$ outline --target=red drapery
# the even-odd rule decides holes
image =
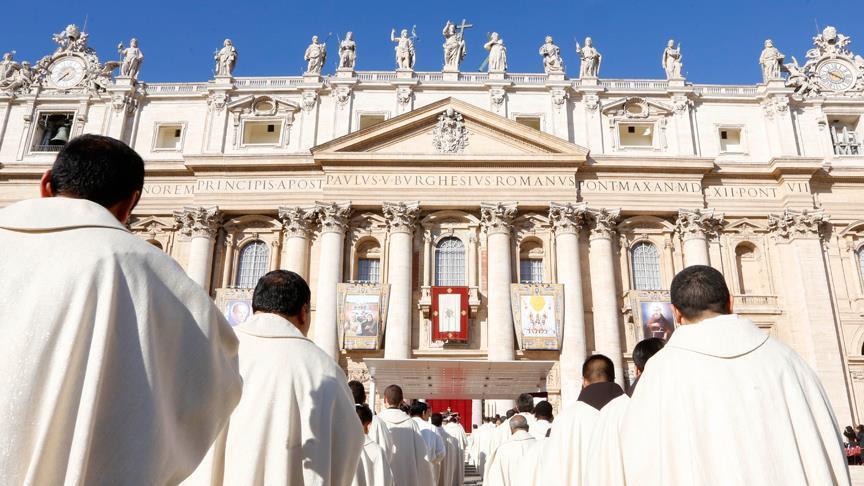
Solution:
[[[430,399],[425,401],[430,408],[431,412],[446,413],[448,406],[453,413],[458,413],[460,417],[460,425],[462,425],[466,433],[471,433],[472,407],[472,400],[468,399]]]

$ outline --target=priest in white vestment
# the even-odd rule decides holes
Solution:
[[[436,412],[431,415],[430,422],[435,428],[436,432],[442,439],[445,445],[445,456],[441,466],[441,471],[438,479],[437,486],[453,486],[457,482],[458,451],[459,453],[458,439],[446,432],[443,427],[443,418],[442,414]]]
[[[423,402],[417,401],[411,405],[410,411],[410,415],[417,425],[427,448],[427,459],[430,463],[433,473],[433,483],[437,484],[440,475],[442,463],[446,452],[444,440],[437,432],[436,428],[429,422],[430,413],[427,404]]]
[[[491,453],[491,440],[496,428],[495,424],[491,420],[493,419],[487,419],[489,421],[481,425],[476,433],[477,437],[475,440],[477,452],[477,470],[481,477],[482,478],[486,464]]]
[[[491,457],[488,474],[484,479],[484,486],[524,486],[525,482],[521,481],[522,469],[521,460],[538,441],[529,433],[527,420],[522,415],[516,415],[508,422],[512,432],[512,438],[500,446]]]
[[[554,484],[564,486],[581,486],[587,460],[593,431],[602,409],[615,399],[625,394],[620,386],[614,383],[615,375],[613,362],[606,356],[597,353],[587,358],[582,366],[583,388],[576,403],[571,407],[558,414],[553,423],[548,439],[542,442],[544,453],[541,457],[535,477],[542,477],[544,484]]]
[[[531,427],[530,434],[539,440],[542,440],[546,439],[552,424],[553,418],[553,408],[549,401],[544,400],[537,403],[534,407],[533,413],[535,418],[534,424]]]
[[[372,440],[381,446],[385,452],[385,456],[388,462],[391,462],[395,453],[395,447],[388,429],[378,415],[374,415],[366,435]],[[366,404],[366,392],[363,384],[356,380],[352,380],[347,383],[354,399],[355,406]]]
[[[518,415],[525,417],[529,426],[529,433],[531,432],[531,428],[536,420],[533,414],[534,405],[532,394],[524,393],[519,395],[516,401],[516,407],[517,413],[509,417],[496,427],[490,440],[489,452],[490,456],[494,453],[497,448],[511,438],[512,434],[510,430],[509,423],[513,416]],[[491,464],[487,458],[485,465],[486,469]]]
[[[360,405],[356,407],[358,416],[363,427],[365,435],[365,441],[358,465],[357,472],[352,486],[395,486],[391,468],[385,456],[385,450],[368,436],[369,427],[372,423],[373,415],[368,406],[364,405]]]
[[[387,408],[378,414],[389,431],[395,447],[395,453],[392,461],[390,462],[396,485],[429,486],[433,485],[432,476],[432,468],[427,458],[426,446],[416,423],[404,412],[398,408],[403,400],[403,394],[401,388],[397,385],[389,385],[384,391],[384,400]]]
[[[789,347],[770,337],[750,321],[732,313],[732,299],[721,273],[708,266],[691,266],[681,271],[673,280],[670,291],[675,320],[679,325],[664,348],[651,359],[640,379],[623,420],[622,428],[626,434],[622,439],[625,480],[628,485],[653,486],[756,484],[761,485],[847,485],[850,480],[838,425],[827,396],[815,372]]]
[[[454,484],[460,486],[464,483],[465,450],[468,444],[467,436],[462,425],[460,424],[458,415],[452,415],[449,418],[445,418],[445,422],[443,428],[446,433],[455,439],[455,443],[458,447],[455,453],[454,468]]]
[[[206,292],[190,279],[172,258],[128,231],[124,225],[140,196],[144,180],[143,160],[121,141],[87,134],[67,143],[39,184],[43,198],[22,201],[0,210],[0,404],[0,483],[12,485],[116,484],[133,485],[175,484],[194,471],[240,399],[241,382],[237,367],[237,338]]]
[[[279,485],[315,485],[348,486],[354,479],[364,442],[364,435],[342,370],[335,361],[306,337],[310,323],[310,290],[305,281],[293,271],[277,270],[265,274],[259,281],[253,293],[253,316],[235,327],[240,343],[239,354],[240,370],[244,383],[243,395],[220,439],[214,445],[212,454],[187,481],[188,485],[262,486]]]
[[[624,484],[623,460],[621,455],[622,439],[621,426],[623,418],[629,404],[629,396],[625,394],[614,399],[601,409],[600,414],[594,428],[590,442],[588,458],[583,476],[583,482],[587,485],[619,485]],[[635,346],[632,355],[635,367],[637,383],[643,371],[647,361],[665,345],[665,340],[653,337],[641,341]],[[631,389],[635,389],[635,382]]]

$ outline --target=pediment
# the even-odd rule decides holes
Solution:
[[[657,101],[640,97],[623,97],[606,103],[602,106],[601,111],[604,115],[626,118],[649,118],[661,116],[668,116],[672,114],[672,107]]]
[[[313,148],[312,153],[317,163],[345,163],[369,161],[459,161],[482,160],[503,163],[510,161],[544,161],[574,164],[584,163],[588,153],[587,149],[459,100],[446,98],[365,129],[349,134]]]

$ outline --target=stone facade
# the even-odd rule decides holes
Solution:
[[[808,65],[788,67],[789,79],[772,78],[773,54],[764,56],[765,82],[755,85],[703,85],[672,77],[668,80],[569,79],[556,69],[543,73],[414,72],[409,66],[392,73],[341,69],[333,76],[231,77],[231,69],[211,80],[197,83],[150,83],[88,71],[77,86],[57,85],[65,76],[51,76],[48,58],[44,80],[6,90],[0,78],[0,206],[37,195],[37,180],[53,161],[57,138],[95,132],[125,140],[145,158],[148,179],[129,228],[170,254],[220,302],[237,294],[239,253],[252,241],[267,244],[267,269],[287,268],[305,275],[313,291],[313,339],[342,362],[352,376],[368,377],[363,357],[523,360],[560,360],[547,384],[554,404],[578,394],[581,360],[594,351],[611,355],[623,378],[632,367],[630,352],[644,334],[637,322],[639,298],[661,297],[675,273],[688,264],[707,263],[723,271],[735,296],[735,309],[795,349],[818,371],[842,424],[864,421],[864,285],[861,262],[864,234],[864,158],[859,141],[864,136],[861,62],[827,33],[820,34]],[[380,265],[380,282],[390,284],[389,322],[382,350],[361,352],[338,349],[335,284],[358,279],[358,260],[375,257]],[[509,284],[519,281],[523,258],[542,259],[542,281],[564,284],[564,331],[560,351],[521,351],[514,342]],[[431,341],[429,306],[437,241],[457,237],[465,247],[465,281],[470,290],[471,317],[468,343],[455,345]],[[832,48],[854,77],[851,83],[821,83],[820,55]],[[638,288],[636,247],[656,252],[657,288]],[[92,64],[95,53],[61,52]]]

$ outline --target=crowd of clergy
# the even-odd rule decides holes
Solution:
[[[338,364],[306,337],[310,324],[311,291],[301,276],[281,269],[265,274],[253,290],[253,317],[232,329],[208,295],[172,258],[129,232],[125,224],[141,196],[145,173],[143,159],[121,141],[88,134],[69,141],[39,183],[41,197],[18,202],[0,210],[0,481],[5,485],[205,485],[462,486],[465,461],[475,464],[486,486],[561,485],[848,485],[850,479],[837,421],[816,373],[792,350],[734,312],[729,291],[719,271],[707,266],[689,266],[674,277],[670,291],[677,329],[668,341],[647,338],[633,349],[637,380],[626,393],[617,383],[611,359],[595,353],[582,366],[583,389],[577,400],[553,414],[552,406],[525,393],[515,398],[516,408],[503,417],[487,418],[468,436],[456,415],[434,414],[422,400],[407,403],[397,383],[383,389],[384,408],[375,415],[368,405],[362,383],[348,380]]]

